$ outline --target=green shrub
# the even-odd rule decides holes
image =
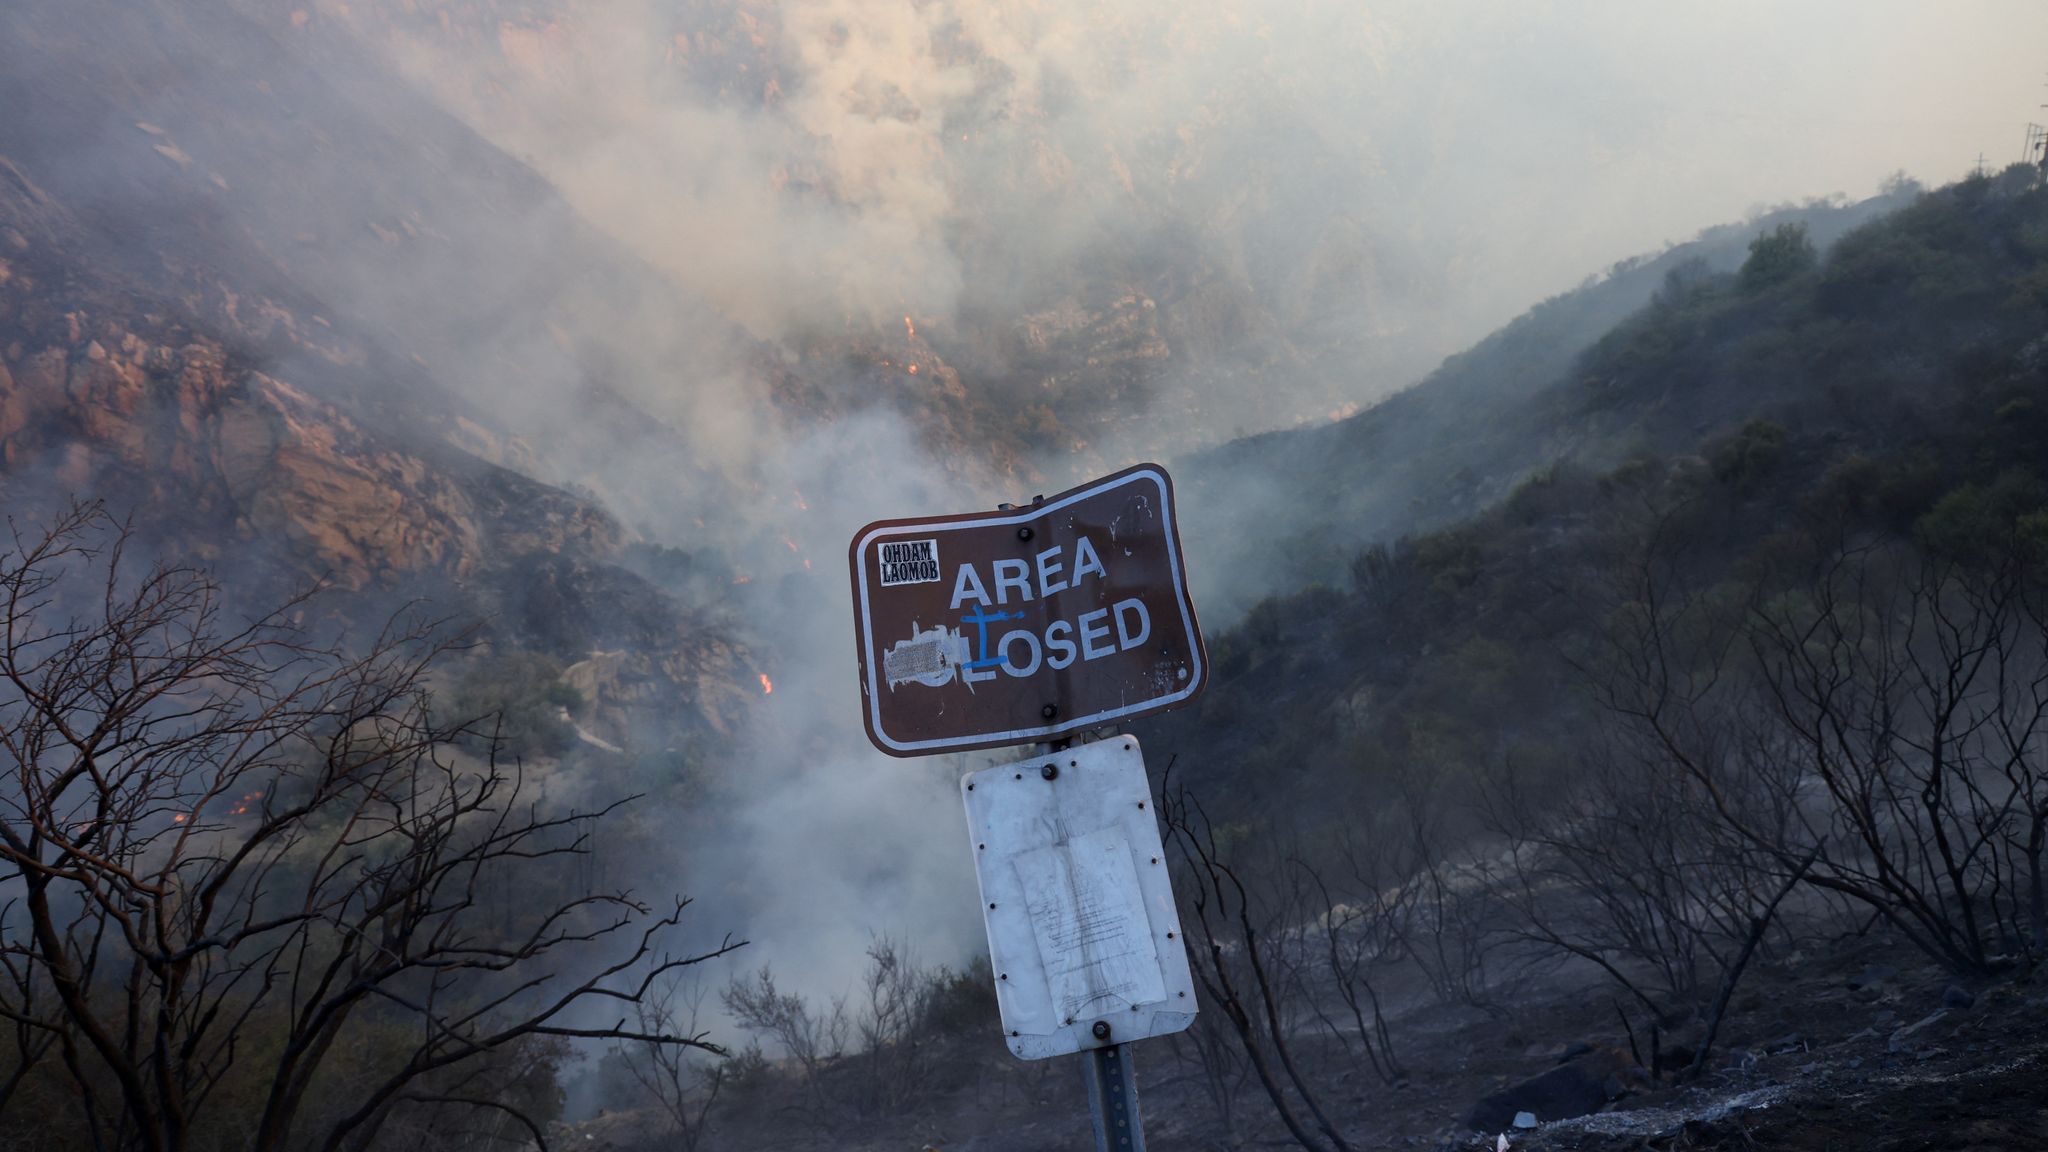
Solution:
[[[449,716],[473,722],[474,741],[480,746],[495,734],[509,752],[516,754],[560,755],[574,743],[575,732],[562,713],[582,707],[581,694],[561,679],[561,665],[543,654],[518,652],[483,656],[472,661],[461,673],[449,695]]]
[[[1739,279],[1744,292],[1754,292],[1786,281],[1813,270],[1818,262],[1817,252],[1810,240],[1805,223],[1786,223],[1758,235],[1750,244],[1748,257],[1740,270]]]

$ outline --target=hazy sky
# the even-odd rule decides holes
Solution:
[[[2027,121],[2048,118],[2048,3],[1876,0],[1736,1],[1710,3],[1418,4],[1407,10],[1418,64],[1442,62],[1445,115],[1464,151],[1435,174],[1432,202],[1473,217],[1500,244],[1493,258],[1509,287],[1487,309],[1497,318],[1615,258],[1730,220],[1756,205],[1840,193],[1861,198],[1897,169],[1931,184],[1960,177],[1981,153],[1994,168],[2018,160]],[[1489,118],[1493,147],[1474,147]]]

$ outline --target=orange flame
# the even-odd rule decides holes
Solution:
[[[177,813],[172,816],[174,823],[182,824],[186,822],[187,818],[187,815],[183,813]]]
[[[764,694],[772,694],[773,690],[773,685],[769,676],[764,673],[760,673],[759,680]]]
[[[914,340],[916,337],[916,331],[911,317],[906,315],[904,319],[908,339]]]
[[[917,374],[919,370],[918,365],[914,364],[910,364],[908,367],[908,372],[913,375]]]

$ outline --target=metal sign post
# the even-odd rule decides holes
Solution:
[[[1112,1044],[1088,1053],[1088,1087],[1092,1123],[1098,1152],[1143,1152],[1145,1144],[1134,1071],[1127,1047],[1121,1044]]]
[[[1140,1152],[1144,1139],[1130,1044],[1187,1029],[1196,1014],[1195,990],[1141,750],[1130,735],[1070,744],[1073,734],[1185,704],[1204,687],[1207,659],[1183,572],[1170,479],[1157,465],[1140,465],[1020,510],[870,523],[849,547],[865,725],[875,746],[898,757],[1020,744],[1036,746],[1021,759],[966,774],[961,781],[1005,1041],[1020,1060],[1083,1053],[1098,1152]]]

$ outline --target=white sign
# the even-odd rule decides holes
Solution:
[[[1194,1018],[1196,997],[1153,804],[1136,738],[1123,736],[970,773],[962,782],[1006,1043],[1022,1059],[1038,1059],[1185,1030]],[[1108,1025],[1108,1037],[1097,1036],[1097,1023]]]

